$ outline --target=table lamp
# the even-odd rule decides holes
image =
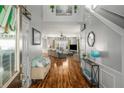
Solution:
[[[95,58],[99,58],[101,55],[100,56],[100,51],[96,50],[92,50],[91,53],[91,57]]]

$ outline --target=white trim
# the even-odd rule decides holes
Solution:
[[[124,37],[122,37],[121,40],[121,55],[122,59],[121,57],[122,62],[121,67],[122,65],[122,73],[124,76]]]
[[[86,8],[86,9],[96,17],[106,25],[112,29],[112,30],[116,32],[122,36],[124,36],[124,29],[115,24],[107,19],[103,17],[99,14],[94,11],[94,10]]]
[[[10,63],[9,61],[10,67],[10,77],[12,77],[12,59],[11,61],[12,52],[10,52],[9,55]]]
[[[5,88],[9,86],[9,85],[15,78],[19,73],[20,72],[16,72],[6,83],[1,87],[4,88]]]
[[[113,88],[117,87],[116,86],[115,80],[116,80],[114,75],[102,69],[101,70],[101,78],[100,76],[101,80],[100,84],[105,88],[107,88],[102,82],[102,78],[103,80],[102,76],[102,72],[104,72],[109,75],[113,77],[113,84],[114,82]]]
[[[19,46],[20,38],[20,34],[19,36],[20,28],[20,9],[18,5],[17,8],[17,17],[16,15],[17,19],[16,17],[17,21],[17,25],[16,23],[17,27],[16,38],[16,59],[15,57],[16,65],[16,70],[19,71],[20,71],[20,65],[19,67],[20,63],[20,52],[19,54],[20,50],[19,51],[20,44]]]
[[[87,10],[96,17],[102,22],[109,27],[114,31],[119,34],[123,39],[124,36],[124,29],[115,24],[107,19],[101,16],[101,15],[97,13],[92,9],[90,9],[86,7]],[[116,70],[115,70],[112,68],[102,64],[103,63],[95,62],[96,63],[111,70],[121,75],[122,75],[124,71],[123,66],[123,65],[122,66],[122,71],[120,72]],[[121,38],[121,43],[122,41],[121,45],[122,44],[121,48],[123,49],[123,41]],[[122,64],[123,64],[123,56],[122,54]],[[121,53],[123,54],[123,52]],[[90,58],[90,60],[91,60],[91,59]],[[93,59],[93,61],[94,61],[94,60]]]
[[[2,82],[3,80],[2,79],[4,78],[1,78],[1,72],[0,75],[0,88],[2,86]],[[1,53],[0,58],[0,65],[2,65],[2,59],[3,53]]]
[[[88,59],[99,65],[104,67],[105,68],[106,68],[115,72],[115,73],[119,73],[117,74],[122,75],[122,72],[120,72],[114,69],[103,64],[99,62],[94,61],[96,60],[90,59]]]
[[[20,10],[18,5],[17,8],[17,20],[18,18],[17,22],[17,26],[16,39],[16,45],[15,58],[16,71],[17,71],[6,83],[1,87],[5,88],[9,86],[9,85],[15,78],[19,73],[20,71],[20,66],[19,68],[20,63],[18,62],[20,62],[19,53],[19,38],[20,24],[20,19],[19,21],[20,17]],[[11,57],[11,56],[10,55],[10,57]],[[10,71],[11,71],[11,70],[10,69]]]
[[[105,68],[106,68],[114,73],[116,73],[120,75],[121,76],[123,76],[121,78],[123,79],[119,80],[123,82],[121,83],[124,84],[123,77],[124,79],[124,47],[123,49],[124,45],[124,29],[117,25],[107,19],[103,17],[99,14],[97,13],[93,10],[86,8],[89,12],[97,18],[102,22],[104,23],[102,24],[104,24],[117,33],[121,36],[121,48],[122,52],[121,50],[122,62],[121,60],[122,66],[121,64],[122,68],[121,70],[123,71],[120,72],[116,70],[115,70],[112,68],[102,64],[103,63],[95,62],[98,64],[104,67]],[[118,77],[114,76],[114,83],[114,87],[116,87],[116,80],[115,79]],[[101,86],[106,87],[104,85]]]
[[[100,74],[99,79],[99,85],[104,88],[105,88],[104,84],[102,84],[102,69],[100,67],[99,72],[99,76]]]
[[[123,77],[121,78],[124,78],[124,76],[121,75],[124,75],[124,47],[123,49],[124,43],[124,29],[113,23],[100,15],[93,10],[86,9],[88,10],[88,11],[96,17],[102,22],[109,27],[114,31],[120,35],[121,37],[121,49],[122,51],[121,52],[122,56],[121,54],[122,58],[122,62],[121,60],[122,66],[121,64],[122,68],[121,70],[123,71],[120,72],[116,70],[115,70],[112,68],[102,64],[103,63],[95,62],[98,64],[104,67],[104,68],[108,68],[107,69],[119,74],[119,75]],[[123,83],[124,83],[123,79],[122,82]],[[103,87],[105,87],[104,84]],[[115,80],[114,83],[115,84]],[[115,85],[113,86],[115,87]]]

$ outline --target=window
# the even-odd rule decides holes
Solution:
[[[6,84],[8,80],[10,80],[13,75],[17,72],[17,67],[15,57],[16,59],[16,42],[17,26],[17,10],[16,6],[7,5],[3,6],[5,5],[0,5],[0,87],[1,87]]]

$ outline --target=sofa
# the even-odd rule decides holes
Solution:
[[[50,69],[51,65],[50,59],[48,57],[40,56],[42,55],[38,56],[37,56],[32,59],[32,63],[31,74],[31,78],[34,79],[44,79],[48,73]]]

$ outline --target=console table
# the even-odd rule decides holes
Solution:
[[[83,69],[83,74],[87,80],[88,80],[92,87],[99,87],[99,65],[92,61],[93,60],[87,59],[83,59],[83,60],[85,64],[84,68]]]

